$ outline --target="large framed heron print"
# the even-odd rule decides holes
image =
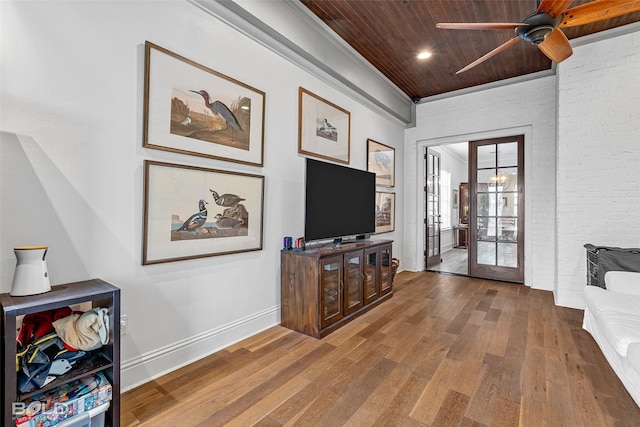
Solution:
[[[145,173],[144,206],[143,265],[242,252],[262,250],[264,176],[146,160],[144,166]]]
[[[265,93],[255,88],[147,41],[145,47],[143,147],[258,166],[263,166]]]

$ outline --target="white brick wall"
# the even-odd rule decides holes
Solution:
[[[416,128],[405,131],[405,222],[405,254],[417,253],[408,269],[422,270],[422,236],[420,188],[421,168],[415,157],[424,146],[525,133],[526,214],[525,239],[525,283],[536,288],[553,290],[558,305],[583,308],[582,291],[586,282],[585,243],[610,246],[640,247],[640,101],[640,31],[574,48],[573,56],[558,66],[557,75],[421,104],[416,109]]]
[[[419,251],[411,266],[405,265],[407,269],[423,270],[421,259],[423,239],[420,185],[422,172],[415,153],[423,151],[423,146],[521,134],[525,135],[525,283],[536,288],[552,290],[554,285],[555,259],[554,233],[555,221],[555,188],[556,78],[551,76],[455,97],[419,104],[416,114],[416,128],[405,133],[405,187],[406,191],[405,218],[405,254],[410,254],[410,248]]]
[[[557,250],[557,275],[556,298],[558,304],[575,307],[583,307],[582,293],[586,279],[586,258],[583,244],[629,247],[640,247],[640,131],[640,32],[626,35],[575,48],[573,56],[558,66],[559,91],[558,102]]]

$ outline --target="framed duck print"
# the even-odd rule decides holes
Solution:
[[[143,265],[251,251],[262,250],[264,176],[146,160],[144,166],[145,171],[144,206]]]

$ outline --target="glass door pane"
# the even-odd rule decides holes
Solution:
[[[321,326],[323,327],[342,317],[342,301],[341,292],[342,283],[341,279],[342,275],[342,255],[328,258],[322,260],[321,295],[322,319]]]
[[[378,297],[379,287],[378,283],[379,279],[377,274],[378,270],[378,259],[379,257],[378,248],[374,248],[365,250],[365,260],[364,275],[365,283],[364,288],[365,298],[364,296],[365,304],[376,299]]]
[[[440,210],[441,188],[440,181],[441,175],[440,154],[428,148],[425,157],[425,178],[426,180],[425,191],[425,269],[440,263],[441,256],[440,252],[441,248],[440,235],[441,217]]]
[[[345,294],[346,304],[345,313],[349,313],[362,306],[363,304],[362,294],[363,274],[363,269],[362,258],[364,253],[363,251],[345,254],[345,263],[347,268],[345,282]]]
[[[382,295],[388,293],[391,289],[391,260],[392,262],[391,249],[392,249],[391,245],[385,245],[380,248],[380,260],[381,264],[380,273],[380,294]]]

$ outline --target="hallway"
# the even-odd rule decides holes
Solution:
[[[442,272],[458,274],[464,275],[468,275],[468,252],[466,248],[461,248],[455,247],[441,254],[441,263],[431,267],[426,271]]]

